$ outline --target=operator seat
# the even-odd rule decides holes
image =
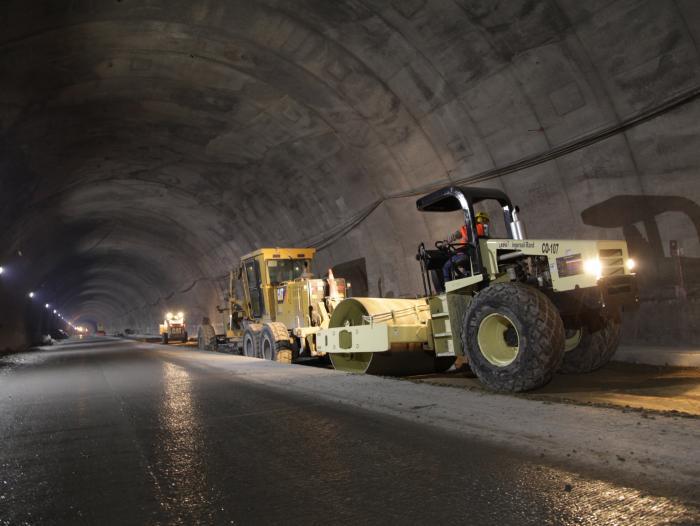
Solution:
[[[419,252],[415,259],[422,260],[424,267],[428,274],[433,287],[436,291],[444,290],[444,286],[442,273],[442,269],[444,265],[449,258],[449,254],[443,250],[419,248]]]

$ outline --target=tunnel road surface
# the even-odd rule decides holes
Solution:
[[[596,524],[697,524],[700,520],[699,496],[685,486],[636,484],[617,470],[598,470],[533,454],[531,447],[518,447],[359,407],[285,387],[276,375],[238,374],[253,360],[111,339],[93,339],[0,358],[0,524],[498,524]],[[315,377],[331,378],[340,388],[354,381],[363,390],[363,379],[329,371],[316,371],[304,380],[311,386]],[[257,361],[256,368],[295,374],[295,368]],[[442,389],[382,379],[395,389]],[[469,404],[469,393],[441,388]],[[690,447],[688,462],[698,453]],[[686,423],[674,420],[676,428]]]

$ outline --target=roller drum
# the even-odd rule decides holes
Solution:
[[[423,351],[424,341],[393,344],[390,351],[373,353],[330,353],[330,358],[334,368],[341,371],[365,374],[396,376],[427,374],[446,369],[446,361],[454,360],[450,358],[437,358],[433,351]],[[365,324],[371,316],[373,323],[383,323],[390,326],[413,325],[427,322],[430,318],[430,312],[426,299],[349,298],[342,301],[335,309],[328,324],[331,329],[347,326],[357,326]]]

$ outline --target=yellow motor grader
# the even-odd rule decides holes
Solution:
[[[597,369],[609,361],[620,342],[620,308],[637,306],[638,298],[634,266],[624,241],[591,241],[548,239],[525,239],[523,226],[508,196],[500,190],[469,187],[447,187],[418,199],[418,211],[451,213],[466,227],[465,242],[439,241],[429,250],[421,243],[417,256],[422,272],[425,297],[414,299],[350,298],[339,303],[332,314],[328,327],[316,335],[318,351],[328,353],[335,369],[348,372],[397,375],[429,373],[447,369],[460,356],[483,383],[494,390],[515,392],[533,389],[546,384],[557,370],[567,373],[583,373]],[[504,215],[506,236],[493,238],[478,224],[476,207],[495,209]]]
[[[286,363],[301,359],[321,356],[316,347],[315,334],[323,327],[328,327],[330,316],[337,304],[346,297],[350,284],[343,279],[334,277],[331,270],[325,279],[314,278],[311,270],[315,252],[314,248],[262,248],[242,257],[239,266],[230,273],[227,333],[227,340],[236,344],[245,356],[254,357]]]

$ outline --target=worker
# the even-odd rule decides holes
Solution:
[[[462,225],[459,230],[449,235],[447,241],[454,246],[455,252],[445,263],[443,267],[443,277],[445,282],[452,280],[452,273],[455,268],[468,262],[473,247],[469,243],[468,229],[466,225]],[[475,218],[477,234],[478,238],[485,238],[489,236],[489,224],[490,220],[487,214],[483,212],[479,212]]]
[[[490,220],[489,215],[484,212],[480,212],[476,214],[476,218],[477,236],[480,238],[488,238],[490,235]]]
[[[459,230],[451,234],[447,238],[447,243],[454,245],[455,251],[443,265],[443,276],[444,282],[451,281],[452,279],[452,273],[454,268],[465,263],[468,259],[468,249],[469,245],[468,232],[466,225],[462,225]]]

